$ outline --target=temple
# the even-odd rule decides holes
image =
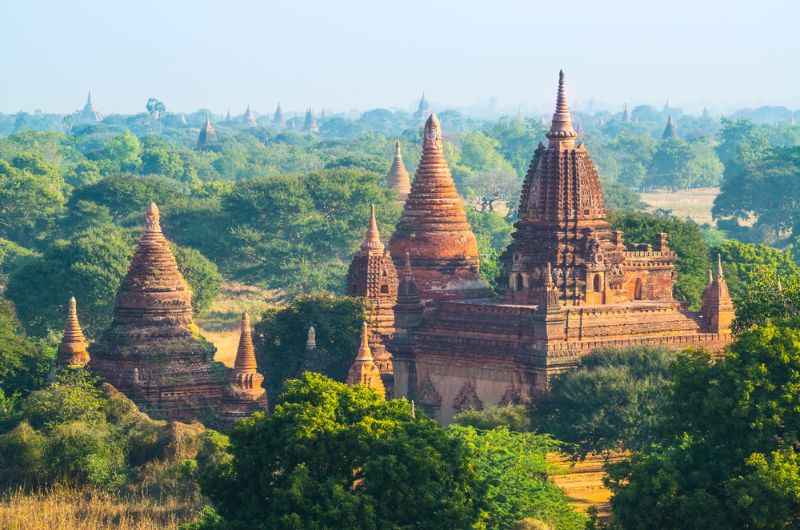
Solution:
[[[197,150],[204,150],[209,148],[217,142],[217,136],[208,116],[206,115],[205,123],[202,129],[200,130],[196,147]]]
[[[90,357],[87,347],[87,343],[78,319],[76,299],[72,297],[69,302],[69,306],[62,339],[57,349],[57,356],[56,363],[58,367],[84,367],[89,361]]]
[[[720,267],[707,286],[700,315],[691,313],[673,299],[676,255],[670,247],[667,234],[657,234],[657,245],[626,244],[622,232],[614,231],[608,221],[599,177],[586,147],[578,142],[567,103],[565,78],[560,72],[556,106],[547,135],[547,144],[536,147],[522,190],[515,232],[506,253],[507,286],[504,294],[494,295],[480,277],[476,243],[442,153],[440,122],[432,114],[425,126],[422,157],[398,227],[388,246],[400,274],[394,311],[394,332],[388,348],[392,356],[394,395],[408,397],[443,424],[462,410],[517,402],[532,394],[546,392],[552,376],[577,365],[581,357],[598,348],[642,345],[663,346],[678,349],[692,345],[718,350],[730,342],[733,308]]]
[[[316,118],[312,111],[309,107],[306,112],[304,124],[302,130],[305,131],[315,133],[319,133],[320,129],[317,123]]]
[[[623,122],[630,122],[632,121],[630,112],[629,112],[627,104],[624,106],[624,110],[621,118]]]
[[[247,127],[257,127],[257,122],[255,116],[251,109],[249,105],[248,105],[242,119],[242,123]]]
[[[395,147],[395,156],[391,167],[387,175],[387,187],[396,191],[398,195],[398,202],[403,205],[410,192],[410,177],[408,172],[405,167],[402,157],[401,151],[400,142],[396,140]]]
[[[420,119],[424,119],[428,118],[431,113],[429,104],[425,97],[424,91],[419,101],[417,110],[414,114],[414,117]]]
[[[667,123],[664,130],[661,138],[664,139],[674,138],[678,138],[679,136],[676,125],[673,120],[671,113],[668,117]]]
[[[381,374],[374,360],[370,349],[369,340],[369,331],[367,323],[364,322],[362,328],[361,341],[357,356],[349,370],[347,381],[348,385],[362,385],[372,389],[379,393],[381,396],[385,396],[385,389],[382,381]]]
[[[393,371],[390,354],[387,348],[394,330],[394,308],[397,298],[398,279],[396,269],[390,254],[381,241],[376,219],[374,206],[372,206],[368,227],[359,249],[352,259],[347,276],[347,292],[349,296],[364,298],[366,309],[365,319],[370,329],[370,343],[375,363],[384,379],[385,387],[391,388]]]
[[[78,120],[86,122],[94,122],[102,120],[102,115],[97,112],[94,106],[91,93],[89,91],[86,102],[83,108],[78,113]]]
[[[220,416],[229,423],[250,415],[256,410],[266,410],[267,406],[266,392],[262,385],[264,378],[262,374],[258,372],[250,322],[248,315],[245,311],[242,316],[239,342],[233,370],[230,374],[224,389]]]
[[[280,102],[278,102],[273,118],[272,123],[276,126],[280,128],[286,128],[286,119],[281,107]]]
[[[134,401],[146,412],[156,417],[184,420],[202,419],[212,425],[218,425],[225,395],[228,408],[232,398],[226,392],[229,369],[213,360],[215,348],[201,337],[193,323],[190,288],[179,271],[175,259],[161,230],[159,209],[152,203],[147,211],[145,227],[134,254],[128,271],[117,293],[112,324],[89,349],[91,357],[88,367]],[[239,394],[240,410],[254,411],[264,408],[255,393]],[[246,356],[245,369],[254,369],[250,358]],[[259,378],[253,376],[248,380],[254,385]]]

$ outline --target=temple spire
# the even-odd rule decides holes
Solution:
[[[395,149],[395,156],[390,170],[387,176],[387,186],[397,191],[400,204],[404,203],[410,191],[410,177],[408,172],[405,167],[401,152],[400,142],[396,140]]]
[[[372,355],[369,344],[369,329],[367,323],[363,322],[362,326],[360,347],[356,358],[349,370],[347,382],[350,386],[359,384],[365,386],[374,390],[382,396],[385,396],[385,388],[381,379],[381,375]]]
[[[375,209],[374,204],[371,207],[369,224],[360,247],[360,254],[380,253],[382,254],[384,250],[384,246],[381,240],[375,214]]]
[[[363,321],[362,325],[361,338],[360,346],[358,352],[356,360],[359,361],[374,361],[369,344],[369,329],[367,323]]]
[[[257,366],[249,316],[246,311],[242,313],[240,338],[234,365],[234,369],[238,374],[252,373],[256,372]]]
[[[667,123],[664,130],[662,135],[662,139],[677,138],[679,135],[671,114],[668,117]]]
[[[572,125],[572,121],[568,106],[565,85],[565,75],[562,69],[559,73],[559,81],[557,95],[556,108],[553,116],[550,130],[546,135],[549,140],[550,147],[555,147],[560,145],[566,148],[570,148],[574,147],[577,134]]]
[[[86,340],[81,328],[77,315],[77,307],[75,298],[71,296],[70,300],[62,339],[58,347],[58,364],[62,366],[81,367],[86,365],[89,361],[89,354],[87,348]]]

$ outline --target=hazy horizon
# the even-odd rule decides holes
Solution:
[[[501,109],[523,105],[527,111],[546,111],[554,102],[558,69],[566,70],[570,102],[605,102],[611,106],[652,104],[660,108],[669,97],[672,105],[696,111],[706,106],[717,111],[766,105],[800,106],[800,70],[787,67],[796,44],[792,32],[800,7],[769,0],[760,3],[728,2],[726,10],[683,0],[660,7],[632,1],[613,2],[612,9],[597,2],[545,3],[494,1],[488,10],[482,2],[398,3],[297,1],[290,3],[232,2],[228,4],[141,1],[130,6],[92,0],[69,3],[36,1],[3,6],[3,18],[10,22],[0,36],[0,43],[7,51],[7,77],[0,87],[0,112],[11,113],[22,110],[67,113],[81,107],[90,89],[100,113],[142,113],[148,96],[162,100],[170,111],[189,112],[205,107],[217,113],[241,114],[247,104],[262,113],[272,112],[278,100],[286,110],[327,109],[413,108],[423,90],[432,103],[452,107],[470,107],[496,97]]]

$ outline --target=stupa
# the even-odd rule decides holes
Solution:
[[[304,124],[302,130],[307,132],[318,133],[320,130],[315,117],[310,107],[306,112]]]
[[[62,339],[57,349],[57,365],[60,367],[83,367],[88,363],[90,358],[85,337],[82,330],[78,319],[76,299],[72,297],[69,302],[69,306]]]
[[[242,119],[243,124],[247,127],[257,127],[257,122],[254,114],[248,105],[245,113]]]
[[[286,119],[281,107],[280,102],[278,102],[273,118],[272,123],[280,128],[286,128]]]
[[[435,114],[431,114],[424,127],[423,150],[419,165],[399,223],[389,242],[389,249],[397,266],[402,265],[403,258],[407,252],[415,272],[416,282],[424,301],[433,300],[486,297],[491,295],[491,291],[480,275],[477,241],[467,220],[462,200],[456,190],[450,170],[444,157],[441,125]]]
[[[357,356],[350,368],[348,373],[347,384],[352,385],[362,385],[372,389],[379,393],[381,396],[385,396],[385,389],[382,381],[380,372],[374,361],[369,344],[369,330],[366,322],[364,322],[362,328],[361,341]]]
[[[244,418],[257,411],[265,411],[267,407],[267,399],[265,390],[262,386],[264,379],[263,375],[258,372],[250,322],[248,314],[244,312],[242,316],[239,342],[233,370],[229,375],[224,389],[221,410],[221,417],[229,422]]]
[[[403,205],[410,192],[410,177],[408,172],[405,167],[402,157],[401,151],[400,142],[396,140],[395,147],[395,154],[391,168],[387,175],[387,185],[390,189],[394,189],[398,195],[398,202]]]
[[[675,125],[671,114],[669,114],[667,122],[661,138],[663,139],[678,138],[679,136],[676,125]]]
[[[112,324],[90,348],[91,358],[89,368],[136,402],[143,410],[157,417],[185,420],[204,419],[213,423],[219,409],[227,368],[212,360],[215,348],[201,337],[192,319],[191,290],[179,271],[168,242],[161,231],[159,210],[153,202],[147,210],[145,226],[127,273],[117,293]]]
[[[217,143],[217,135],[211,123],[208,115],[206,115],[205,123],[199,134],[196,149],[201,150],[207,149]]]

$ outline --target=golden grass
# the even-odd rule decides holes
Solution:
[[[554,466],[555,470],[550,477],[551,481],[562,489],[567,496],[571,505],[579,511],[585,512],[591,507],[596,507],[599,517],[604,518],[610,517],[610,502],[611,492],[603,483],[605,472],[603,466],[607,458],[613,462],[621,460],[624,454],[603,455],[589,454],[584,461],[571,462],[568,457],[558,454],[548,454],[548,462]]]
[[[641,200],[649,205],[648,211],[659,209],[670,210],[673,215],[681,219],[689,218],[700,224],[708,223],[714,226],[714,221],[711,212],[714,200],[721,190],[717,187],[709,187],[671,192],[663,191],[640,193]]]
[[[195,517],[193,508],[176,500],[154,501],[143,496],[116,497],[108,493],[91,490],[80,490],[67,487],[60,487],[39,492],[29,493],[19,490],[7,493],[0,498],[0,528],[7,530],[103,530],[111,528],[123,530],[142,530],[173,529]]]

